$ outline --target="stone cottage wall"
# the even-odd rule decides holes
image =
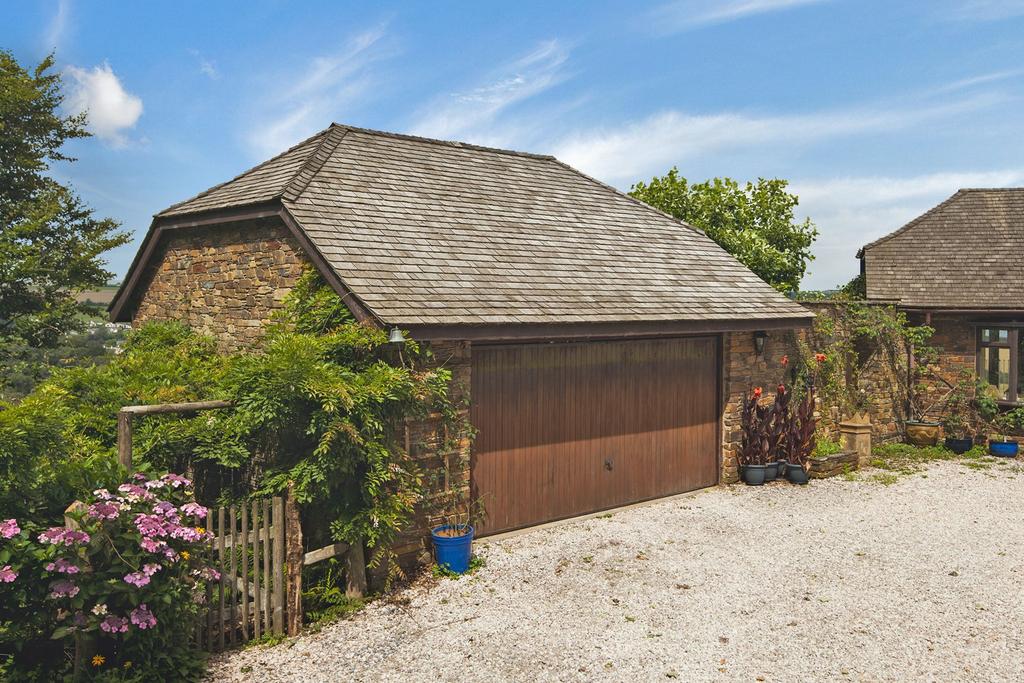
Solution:
[[[806,343],[814,352],[816,343],[810,329],[768,331],[763,356],[755,354],[753,332],[725,333],[723,341],[723,386],[721,482],[732,483],[738,480],[737,458],[741,443],[741,418],[743,402],[755,387],[762,387],[763,402],[772,402],[779,383],[791,384],[791,370],[799,352],[799,343]],[[871,400],[867,412],[872,425],[872,441],[877,444],[902,438],[908,408],[896,389],[905,380],[906,364],[902,359],[892,368],[880,354],[875,354],[861,373],[859,387]],[[839,424],[852,416],[842,414],[839,405],[823,404],[819,395],[816,415],[819,421],[819,434],[839,441]],[[818,315],[828,314],[832,303],[804,304]],[[944,363],[963,362],[963,350],[955,350],[944,356]],[[786,367],[782,365],[782,357],[788,355],[791,361]],[[896,377],[896,373],[903,373],[903,377]]]
[[[950,389],[950,385],[956,385],[965,372],[971,377],[976,377],[976,363],[977,343],[974,329],[964,317],[950,316],[933,316],[929,322],[923,315],[916,315],[910,320],[915,324],[929,324],[935,331],[929,344],[936,349],[936,358],[928,367],[928,371],[918,384],[917,402],[922,412],[923,419],[940,420],[944,413],[944,400]],[[973,396],[973,383],[970,392]]]
[[[399,557],[400,564],[406,567],[431,562],[429,529],[444,523],[444,504],[447,492],[453,492],[459,500],[468,501],[470,492],[470,456],[471,442],[468,435],[457,436],[445,433],[439,416],[430,416],[425,419],[409,420],[403,426],[400,438],[404,439],[408,451],[421,467],[425,477],[426,499],[418,512],[416,520],[412,527],[397,540],[394,550]],[[441,341],[427,344],[434,366],[450,370],[452,374],[451,397],[454,405],[461,406],[460,416],[468,420],[468,397],[471,375],[471,343],[464,341]],[[446,450],[441,447],[454,438],[459,439],[452,449]]]
[[[153,320],[173,320],[215,337],[224,352],[257,346],[272,315],[281,308],[284,297],[302,274],[307,261],[299,246],[283,224],[276,217],[258,220],[194,228],[182,228],[165,233],[143,278],[142,291],[133,320],[134,327]]]
[[[902,353],[893,366],[878,348],[866,348],[861,350],[870,356],[870,360],[862,370],[859,380],[859,389],[868,399],[867,416],[872,424],[872,441],[878,443],[901,439],[903,435],[903,424],[909,417],[906,396],[900,394],[899,388],[906,385],[908,372],[907,357]],[[842,414],[839,405],[820,406],[820,429],[834,438],[838,435],[839,424],[852,416]],[[804,302],[805,306],[819,315],[827,315],[843,304],[827,302]],[[810,344],[813,350],[816,342],[811,338]]]
[[[743,403],[755,387],[762,387],[764,401],[774,401],[777,385],[790,382],[790,367],[782,364],[783,357],[788,355],[792,360],[797,357],[797,341],[802,332],[788,330],[768,331],[763,355],[759,356],[755,353],[753,332],[733,332],[723,334],[722,352],[723,382],[721,482],[726,484],[738,481],[738,455],[742,440],[741,419]]]

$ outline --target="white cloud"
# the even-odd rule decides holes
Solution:
[[[50,51],[54,51],[61,47],[62,41],[67,29],[70,12],[70,0],[59,0],[56,12],[52,18],[48,26],[44,36],[44,49]]]
[[[115,146],[124,146],[127,142],[123,131],[133,128],[143,112],[143,102],[139,97],[126,91],[108,63],[104,63],[89,70],[73,66],[67,67],[66,71],[75,81],[67,101],[68,108],[74,113],[87,112],[88,126],[89,130],[102,139]]]
[[[1024,0],[959,0],[948,14],[949,19],[957,21],[965,20],[982,21],[995,21],[1024,15]]]
[[[959,189],[970,187],[1003,187],[1024,185],[1024,168],[993,171],[963,172],[944,172],[908,177],[849,177],[793,181],[789,189],[800,197],[799,215],[812,217],[819,229],[820,235],[813,249],[816,257],[803,284],[806,289],[828,289],[845,283],[858,273],[859,263],[854,256],[860,247],[895,230],[947,198]]]
[[[382,25],[351,37],[339,51],[316,57],[304,64],[298,73],[272,75],[273,82],[293,84],[272,99],[256,105],[260,113],[246,135],[247,142],[260,159],[277,154],[332,122],[344,119],[345,111],[373,89],[374,81],[371,67],[373,63],[393,54],[393,50],[387,46],[385,26]]]
[[[215,62],[206,58],[197,50],[193,49],[189,49],[189,53],[197,60],[200,73],[212,80],[217,80],[220,78],[220,74],[216,67]]]
[[[565,80],[567,75],[563,67],[568,59],[569,50],[557,40],[547,40],[521,57],[495,70],[477,86],[436,99],[425,107],[410,129],[413,134],[444,139],[456,139],[494,145],[495,134],[493,125],[498,117],[510,107],[542,93]]]
[[[731,112],[701,115],[672,110],[654,114],[644,119],[608,128],[599,128],[577,133],[555,144],[554,155],[593,176],[612,183],[635,180],[714,152],[757,146],[804,146],[829,138],[900,130],[925,122],[984,107],[994,102],[991,96],[978,96],[942,104],[906,108],[875,106],[801,114],[759,115]]]
[[[1012,79],[1024,75],[1024,69],[1015,69],[1011,70],[1003,70],[966,78],[943,85],[931,91],[934,95],[968,89],[981,85]]]
[[[729,22],[755,15],[792,9],[802,6],[822,3],[829,0],[677,0],[654,9],[651,15],[654,24],[659,32],[670,32],[684,30],[706,25]]]

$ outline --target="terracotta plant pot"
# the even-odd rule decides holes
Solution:
[[[907,440],[910,444],[921,447],[936,445],[939,439],[941,427],[939,423],[932,422],[912,421],[905,422]]]

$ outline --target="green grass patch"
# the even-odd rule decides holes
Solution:
[[[446,566],[443,567],[436,564],[432,565],[432,573],[435,578],[439,578],[457,579],[463,576],[471,575],[475,573],[480,569],[486,566],[486,560],[483,556],[473,555],[470,559],[469,565],[467,570],[463,575],[452,571]]]

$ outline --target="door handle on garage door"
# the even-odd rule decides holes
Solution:
[[[611,459],[606,459],[604,462],[604,466],[605,470],[610,471],[612,471],[613,467],[613,464]]]

